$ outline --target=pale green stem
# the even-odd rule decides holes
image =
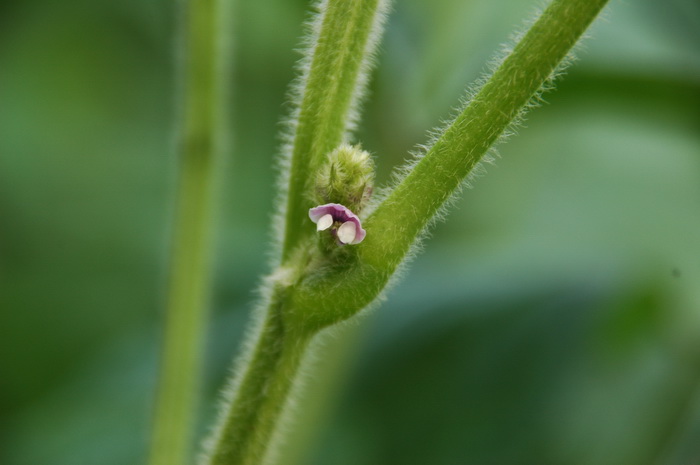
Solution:
[[[371,53],[381,21],[382,8],[386,5],[386,0],[327,0],[321,4],[318,34],[309,50],[308,67],[304,72],[299,105],[292,125],[294,129],[288,190],[282,260],[288,260],[303,238],[309,234],[307,211],[312,207],[308,193],[313,183],[313,173],[319,170],[326,154],[343,141],[351,121],[351,112],[358,99]],[[271,439],[281,416],[304,351],[313,333],[309,330],[297,331],[290,329],[289,320],[283,309],[287,307],[288,292],[276,285],[262,329],[249,360],[233,393],[234,398],[223,414],[221,423],[211,443],[211,451],[205,460],[213,465],[258,464],[271,449]]]
[[[607,2],[607,0],[554,0],[529,30],[487,82],[404,179],[364,222],[367,233],[366,240],[357,246],[358,258],[355,263],[346,264],[345,269],[338,273],[320,273],[305,280],[294,292],[295,305],[303,307],[315,306],[319,324],[328,324],[348,318],[374,300],[384,287],[422,232],[489,149],[522,112],[539,90],[548,82],[579,38]],[[347,308],[339,308],[338,302],[348,303]]]
[[[207,300],[210,284],[211,231],[217,158],[217,105],[221,96],[217,89],[217,52],[219,32],[217,20],[217,0],[187,0],[185,4],[185,52],[182,121],[179,125],[178,149],[180,160],[180,170],[170,264],[166,312],[166,320],[149,461],[149,465],[184,465],[190,463],[192,435],[196,420],[203,339],[207,316]]]
[[[371,231],[361,249],[362,261],[392,271],[404,258],[417,237],[491,147],[520,114],[534,96],[550,79],[575,44],[608,0],[554,0],[543,13],[497,70],[406,177],[367,220],[366,229]]]
[[[303,84],[301,99],[295,120],[288,188],[282,261],[288,259],[302,240],[314,231],[308,227],[307,211],[314,206],[310,195],[317,172],[327,153],[336,148],[343,140],[351,122],[350,113],[358,98],[358,92],[364,80],[363,73],[367,71],[369,57],[373,48],[387,0],[328,0],[323,3],[319,34],[311,51],[312,55]]]
[[[221,424],[212,442],[212,448],[207,462],[211,465],[253,465],[261,463],[271,448],[271,440],[289,396],[304,353],[312,334],[301,329],[299,325],[290,322],[287,306],[288,290],[280,286],[273,292],[262,327],[249,360],[235,389],[236,396],[221,420]]]
[[[292,162],[282,268],[275,273],[276,278],[265,321],[253,352],[244,365],[234,392],[234,400],[225,413],[213,444],[209,465],[259,465],[269,451],[270,441],[285,407],[304,352],[311,337],[321,329],[350,317],[376,299],[423,230],[477,163],[550,77],[607,0],[554,0],[491,78],[410,173],[366,221],[367,237],[364,242],[330,258],[313,252],[314,242],[307,214],[311,184],[323,155],[339,143],[345,129],[346,109],[352,93],[352,79],[348,78],[347,87],[338,86],[337,80],[360,61],[364,48],[351,40],[348,27],[357,28],[359,16],[366,18],[360,23],[367,32],[372,16],[361,8],[377,2],[331,0],[324,18],[314,61],[322,46],[328,46],[327,56],[311,67],[299,118]]]
[[[351,112],[362,86],[370,54],[377,35],[385,0],[328,0],[322,4],[318,34],[310,50],[309,67],[305,72],[298,110],[295,116],[287,201],[282,261],[288,261],[299,244],[314,230],[309,226],[308,209],[314,206],[308,194],[312,188],[315,177],[326,155],[343,141],[351,120]],[[235,391],[235,396],[223,417],[213,440],[207,463],[214,465],[258,465],[272,448],[271,440],[281,416],[305,349],[314,331],[302,326],[302,331],[290,330],[301,327],[289,323],[295,319],[284,311],[288,303],[288,292],[278,286],[272,296],[267,315],[257,342]]]

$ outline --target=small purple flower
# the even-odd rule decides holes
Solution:
[[[348,208],[340,204],[331,203],[309,209],[309,216],[312,221],[317,224],[317,231],[322,231],[330,229],[332,233],[341,244],[358,244],[364,239],[366,232],[361,225],[360,219]]]

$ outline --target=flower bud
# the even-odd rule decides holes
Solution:
[[[317,178],[315,191],[317,204],[340,204],[345,206],[353,212],[358,213],[364,208],[371,194],[374,180],[374,165],[369,153],[356,146],[343,144],[329,153],[326,162],[320,170]]]

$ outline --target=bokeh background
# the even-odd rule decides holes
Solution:
[[[286,465],[539,464],[700,465],[700,5],[694,0],[613,0],[556,91],[546,95],[547,104],[531,113],[523,129],[499,150],[503,157],[467,190],[378,310],[324,342],[279,463]],[[0,5],[0,462],[4,465],[116,465],[145,463],[155,386],[176,165],[173,147],[177,3],[158,0],[91,1],[5,0]],[[279,129],[308,4],[302,0],[235,1],[231,125],[232,146],[223,168],[211,316],[198,435],[202,436],[215,413],[217,395],[241,339],[267,259]],[[540,4],[535,0],[402,0],[394,2],[357,138],[376,157],[380,183],[445,116],[503,42]]]

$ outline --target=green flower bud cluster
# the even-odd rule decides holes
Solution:
[[[342,144],[328,154],[327,161],[320,170],[316,180],[315,191],[315,200],[317,204],[323,204],[334,203],[343,205],[357,214],[361,212],[371,195],[374,181],[374,164],[369,154],[358,146],[353,146],[346,144]]]

